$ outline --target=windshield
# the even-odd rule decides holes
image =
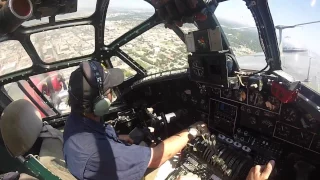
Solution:
[[[270,10],[272,14],[274,23],[277,28],[276,30],[280,47],[283,70],[313,89],[320,93],[320,48],[319,44],[320,34],[320,2],[315,0],[296,0],[293,4],[291,0],[269,0]]]
[[[215,12],[215,16],[216,16],[225,34],[236,57],[239,64],[240,68],[245,69],[256,70],[260,70],[266,66],[265,56],[263,52],[259,41],[257,28],[253,17],[251,13],[243,0],[229,0],[219,4]]]
[[[293,4],[291,0],[269,0],[268,2],[275,26],[281,57],[282,69],[295,78],[320,93],[320,49],[318,42],[320,35],[320,4],[315,0],[296,0]],[[236,56],[241,69],[246,69],[259,70],[266,66],[265,56],[262,50],[258,37],[256,25],[251,13],[246,6],[244,1],[240,0],[230,0],[218,4],[215,14],[229,42],[232,49]]]

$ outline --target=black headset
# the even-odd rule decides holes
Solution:
[[[96,116],[102,116],[108,112],[110,108],[111,103],[109,99],[108,98],[104,96],[103,83],[103,79],[98,68],[94,63],[90,61],[89,64],[98,85],[99,93],[99,95],[94,102],[93,111]]]
[[[110,108],[111,104],[110,100],[104,96],[103,83],[103,79],[97,66],[92,61],[88,61],[90,68],[94,76],[98,86],[99,96],[94,100],[92,108],[91,108],[96,116],[102,116],[108,112]],[[69,85],[69,94],[71,94],[75,100],[79,102],[79,101],[75,95],[71,92],[71,89]],[[85,111],[88,111],[87,108],[85,108]],[[84,76],[84,72],[82,72],[83,74]],[[88,83],[91,87],[90,83]]]

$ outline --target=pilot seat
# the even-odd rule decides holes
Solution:
[[[41,179],[53,179],[73,180],[75,179],[66,168],[65,162],[63,156],[63,139],[62,132],[43,122],[39,112],[32,103],[24,99],[20,99],[9,104],[4,110],[0,122],[0,128],[5,147],[11,156],[18,159],[25,167],[31,171],[36,178]]]

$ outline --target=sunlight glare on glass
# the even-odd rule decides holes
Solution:
[[[316,3],[316,0],[311,0],[311,7],[314,7]]]

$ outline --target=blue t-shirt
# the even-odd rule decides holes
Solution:
[[[151,148],[135,145],[128,145],[119,140],[113,128],[109,125],[105,126],[102,124],[86,118],[80,115],[71,113],[66,123],[64,130],[64,143],[63,150],[66,163],[69,170],[76,178],[85,180],[89,179],[98,180],[103,179],[118,180],[141,180],[147,168],[151,155]]]

